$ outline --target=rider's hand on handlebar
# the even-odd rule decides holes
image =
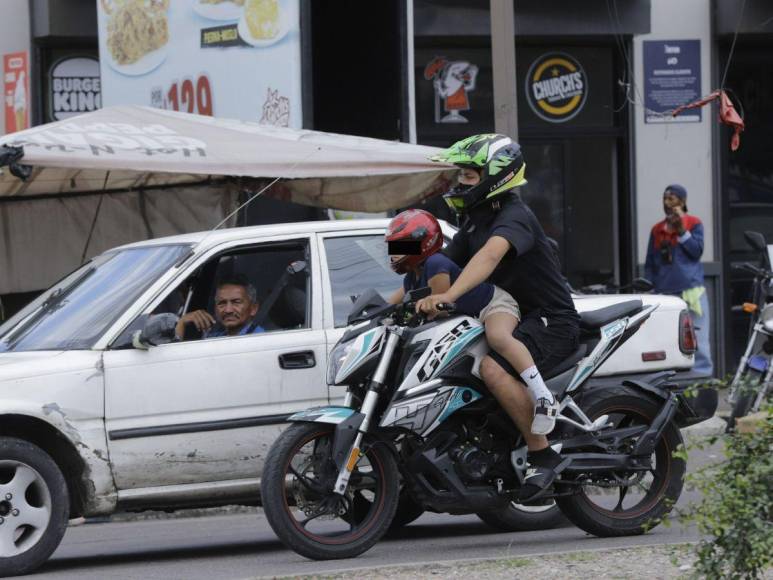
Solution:
[[[439,304],[448,303],[453,303],[454,301],[448,294],[444,293],[440,294],[436,294],[420,300],[416,304],[416,312],[426,314],[428,319],[431,319],[437,316],[440,311],[438,307]]]

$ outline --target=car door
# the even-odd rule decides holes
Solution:
[[[185,492],[185,486],[213,482],[226,482],[219,487],[210,485],[201,492],[212,495],[244,493],[246,485],[254,491],[268,448],[281,431],[287,415],[308,407],[327,404],[328,396],[325,380],[326,339],[322,324],[319,260],[316,239],[305,236],[292,236],[291,240],[275,238],[240,242],[227,248],[230,253],[246,246],[275,255],[275,244],[298,244],[305,249],[308,268],[306,311],[302,328],[272,330],[263,333],[171,343],[144,349],[106,350],[103,358],[106,394],[105,414],[109,448],[120,499],[143,501],[149,494],[148,488],[163,486],[184,486],[179,489],[168,488],[171,493]],[[214,257],[211,251],[187,270],[192,271]],[[164,298],[161,294],[144,312],[149,313]]]
[[[402,277],[391,271],[383,229],[353,231],[319,234],[319,243],[322,257],[321,262],[325,294],[324,315],[328,352],[332,349],[344,333],[353,297],[357,296],[367,289],[374,288],[386,299],[402,285]],[[342,387],[329,386],[331,404],[341,404],[346,390]]]

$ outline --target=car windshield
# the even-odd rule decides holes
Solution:
[[[190,250],[189,245],[163,245],[134,248],[110,252],[98,256],[53,286],[0,327],[0,352],[43,350],[76,350],[89,349],[133,302],[155,281]]]

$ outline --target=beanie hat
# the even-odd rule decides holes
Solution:
[[[664,191],[664,195],[670,193],[674,195],[680,199],[684,205],[684,211],[687,212],[688,210],[686,204],[687,194],[687,190],[682,185],[676,184],[668,185]]]

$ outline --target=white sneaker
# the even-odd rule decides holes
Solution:
[[[559,405],[555,397],[552,397],[552,400],[545,398],[538,399],[534,410],[534,417],[531,428],[532,434],[543,435],[547,435],[552,432],[555,426],[557,414],[559,409]]]

